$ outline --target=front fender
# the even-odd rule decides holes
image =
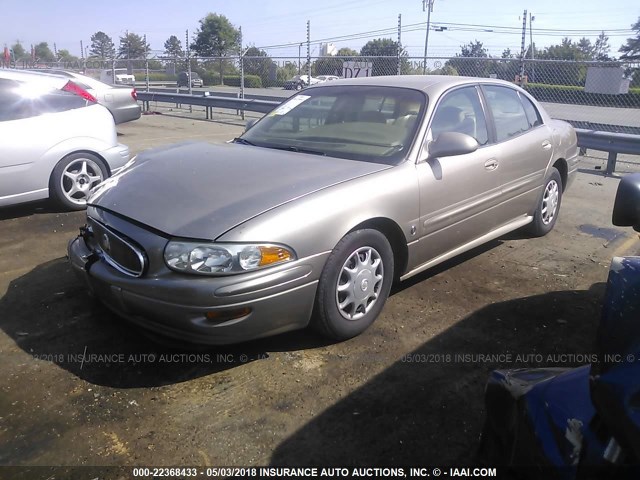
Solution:
[[[332,250],[342,237],[355,227],[371,219],[389,219],[397,224],[402,232],[407,243],[415,238],[411,232],[411,226],[416,225],[419,217],[419,192],[415,164],[406,163],[330,187],[287,203],[264,213],[234,228],[216,240],[227,242],[247,242],[266,241],[286,244],[293,248],[300,258]]]

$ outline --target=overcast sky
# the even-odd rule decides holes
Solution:
[[[245,45],[267,47],[290,44],[285,47],[264,48],[273,57],[298,56],[299,42],[306,42],[306,21],[311,21],[312,56],[319,54],[319,42],[329,39],[339,48],[348,47],[358,50],[369,40],[382,37],[397,38],[398,13],[402,15],[403,32],[402,43],[412,56],[423,56],[427,15],[423,12],[421,0],[238,0],[118,0],[98,1],[76,0],[0,0],[0,7],[0,43],[10,45],[19,39],[25,47],[44,41],[80,56],[80,40],[89,46],[92,33],[103,31],[112,37],[117,47],[119,37],[128,31],[147,36],[147,40],[156,53],[161,54],[165,40],[171,35],[177,35],[184,44],[185,30],[195,33],[200,19],[210,12],[224,15],[237,27],[242,27]],[[506,48],[520,52],[522,17],[525,8],[534,15],[533,38],[537,48],[560,42],[564,35],[579,40],[583,35],[594,40],[602,29],[609,36],[613,57],[618,55],[618,49],[632,34],[630,27],[640,16],[640,0],[537,0],[533,1],[509,0],[435,0],[431,20],[433,27],[448,26],[444,31],[431,30],[429,36],[429,56],[450,55],[460,52],[460,46],[476,39],[482,41],[492,55],[499,55]],[[337,38],[357,34],[359,38]],[[306,56],[306,44],[301,50]],[[529,44],[529,30],[525,41]]]

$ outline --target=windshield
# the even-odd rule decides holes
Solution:
[[[291,98],[264,117],[241,137],[244,142],[263,147],[290,150],[379,163],[396,164],[406,157],[425,109],[426,97],[422,91],[405,88],[374,86],[351,85],[347,86],[327,86],[312,88]]]

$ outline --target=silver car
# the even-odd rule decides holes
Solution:
[[[48,198],[54,199],[65,208],[75,210],[85,208],[87,195],[91,188],[124,166],[129,159],[129,150],[127,146],[118,143],[116,130],[111,116],[105,108],[90,101],[77,94],[54,89],[47,83],[17,81],[0,77],[0,136],[3,140],[0,144],[0,206],[10,205]]]
[[[117,86],[109,85],[93,78],[79,73],[69,71],[52,69],[44,71],[48,74],[57,75],[71,79],[79,86],[93,95],[98,103],[106,107],[113,116],[115,124],[119,124],[135,120],[141,118],[141,108],[137,101],[137,92],[134,86]]]
[[[336,80],[309,88],[287,100],[230,144],[185,144],[143,153],[119,174],[97,187],[88,201],[87,224],[67,248],[73,269],[109,308],[138,325],[155,333],[197,343],[220,344],[238,342],[310,326],[333,339],[345,339],[363,332],[380,313],[394,281],[407,279],[452,257],[513,230],[526,226],[534,237],[547,234],[557,221],[562,195],[576,172],[578,161],[575,130],[567,123],[551,119],[529,93],[507,82],[489,79],[436,76],[396,76]]]

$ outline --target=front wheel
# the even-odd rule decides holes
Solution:
[[[69,155],[63,158],[55,167],[51,176],[50,185],[50,196],[65,208],[73,210],[81,210],[86,208],[86,201],[90,190],[108,177],[108,171],[103,161],[95,154],[82,152]]]
[[[537,237],[544,236],[552,230],[557,220],[560,209],[562,197],[562,181],[559,171],[553,166],[545,182],[543,191],[537,205],[533,220],[530,226],[530,231],[532,235]]]
[[[390,291],[394,270],[394,261],[392,249],[386,237],[377,230],[364,229],[352,232],[345,236],[336,246],[328,259],[320,279],[314,307],[312,326],[322,334],[335,340],[344,340],[360,334],[372,324],[382,309]]]

